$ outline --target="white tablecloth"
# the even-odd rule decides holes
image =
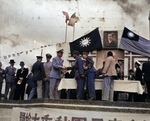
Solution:
[[[130,92],[134,93],[143,94],[144,91],[140,82],[139,81],[127,80],[114,80],[114,91],[126,92]],[[76,89],[77,85],[77,84],[75,79],[63,78],[60,83],[58,87],[58,90],[67,89]],[[95,90],[102,90],[102,87],[103,79],[95,79]]]

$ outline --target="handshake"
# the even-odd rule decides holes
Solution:
[[[68,68],[64,66],[61,68],[64,69],[64,70]]]

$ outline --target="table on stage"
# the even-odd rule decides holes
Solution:
[[[126,80],[114,80],[114,91],[123,92],[127,92],[134,93],[143,94],[144,91],[140,82],[141,81]],[[65,90],[72,89],[76,89],[77,85],[76,80],[71,78],[63,78],[60,83],[58,87],[58,90],[67,89]],[[103,79],[95,79],[95,90],[102,90],[102,87]]]

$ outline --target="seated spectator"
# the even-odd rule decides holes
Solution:
[[[135,75],[133,70],[131,68],[129,71],[128,80],[135,80]]]

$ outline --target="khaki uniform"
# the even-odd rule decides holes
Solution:
[[[45,62],[44,65],[45,72],[46,76],[46,80],[43,81],[43,98],[48,98],[49,96],[49,92],[50,88],[49,87],[49,82],[50,84],[49,79],[51,77],[49,77],[52,65],[52,63],[50,60],[49,62]]]

